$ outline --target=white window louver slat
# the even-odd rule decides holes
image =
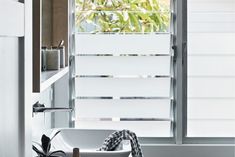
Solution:
[[[188,18],[189,25],[190,24],[197,23],[217,23],[215,24],[220,23],[234,23],[235,21],[235,17],[234,19],[235,13],[233,12],[228,12],[218,13],[218,12],[213,13],[207,12],[209,13],[199,12],[197,13],[191,12],[190,11],[188,16],[191,18]]]
[[[212,55],[216,54],[220,55],[224,55],[228,54],[235,55],[235,48],[234,44],[235,38],[235,33],[222,33],[218,32],[210,33],[198,33],[189,32],[188,35],[188,55]]]
[[[170,76],[170,65],[171,57],[169,56],[114,56],[116,57],[110,56],[77,56],[76,59],[76,74],[83,76],[84,75],[105,75],[114,76],[112,75],[119,76]]]
[[[222,13],[227,12],[234,12],[235,10],[235,1],[233,0],[189,0],[188,5],[188,12],[198,12],[200,13],[205,12],[211,12],[209,13],[216,12]]]
[[[235,76],[235,72],[234,74],[235,68],[235,56],[226,56],[228,55],[222,56],[218,56],[189,56],[188,59],[188,67],[190,70],[189,72],[188,70],[188,75],[193,77],[194,76],[216,76],[220,77],[229,76]]]
[[[222,23],[216,22],[218,23],[213,23],[207,22],[209,23],[193,23],[188,25],[188,30],[192,32],[199,32],[212,33],[216,31],[217,31],[225,33],[235,33],[235,22],[233,23]],[[214,25],[217,25],[215,28]]]
[[[194,136],[192,137],[234,137],[235,123],[235,121],[232,119],[225,120],[219,119],[203,119],[205,120],[197,119],[189,119],[188,126],[188,136],[190,137]]]
[[[188,98],[187,107],[188,111],[187,116],[188,117],[187,132],[187,137],[235,137],[235,60],[235,49],[234,45],[235,37],[234,29],[235,19],[235,0],[189,0],[188,17],[188,28],[189,26],[188,35]]]
[[[76,81],[76,88],[80,90],[77,91],[77,96],[80,97],[100,97],[104,96],[105,97],[170,97],[170,78],[78,78]]]
[[[231,119],[235,119],[235,113],[234,115],[235,109],[235,99],[227,98],[221,99],[212,98],[208,99],[190,99],[188,102],[188,111],[189,119],[199,119],[201,120],[206,119],[210,119],[214,120],[219,119],[224,120]],[[213,111],[209,112],[211,109],[213,109]]]
[[[134,99],[135,100],[127,99],[79,99],[75,102],[77,102],[78,108],[77,112],[78,116],[78,118],[108,118],[112,117],[129,118],[165,118],[165,119],[169,118],[170,114],[170,99]],[[87,110],[89,107],[89,111]]]
[[[96,120],[88,121],[81,121],[83,120],[76,122],[78,123],[76,127],[78,128],[85,129],[106,129],[119,130],[123,128],[130,130],[133,130],[138,136],[145,137],[169,137],[171,134],[171,132],[169,128],[171,126],[171,122],[169,121],[100,121]]]
[[[76,37],[76,43],[80,44],[76,44],[76,53],[81,54],[114,54],[112,55],[128,54],[170,54],[170,47],[169,43],[170,39],[170,34],[168,33],[164,33],[160,34],[150,34],[146,35],[140,34],[90,34],[78,34]]]
[[[233,77],[220,77],[216,76],[208,77],[198,76],[200,77],[196,77],[188,78],[188,97],[191,98],[195,97],[200,98],[212,98],[210,97],[219,98],[235,98],[235,78]]]

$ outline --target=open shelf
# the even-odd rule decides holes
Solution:
[[[40,90],[41,92],[48,88],[49,87],[54,83],[65,75],[69,72],[69,68],[67,67],[63,68],[59,69],[61,70],[57,70],[43,71],[41,74],[41,81]]]
[[[39,93],[43,91],[54,83],[66,74],[68,73],[69,69],[69,64],[68,60],[69,56],[69,32],[68,23],[69,11],[68,13],[69,4],[68,0],[51,1],[45,0],[33,0],[33,93]],[[62,40],[64,41],[64,53],[65,67],[58,70],[41,71],[42,67],[42,47],[46,47],[48,50],[52,47],[57,47]]]

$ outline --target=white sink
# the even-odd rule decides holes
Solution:
[[[103,130],[73,129],[54,129],[52,133],[52,134],[59,130],[62,131],[53,139],[52,144],[52,149],[55,150],[62,150],[66,153],[68,157],[72,157],[72,151],[75,147],[80,149],[80,156],[83,157],[127,157],[130,155],[131,149],[130,142],[128,141],[123,141],[121,145],[117,150],[113,151],[97,151],[102,145],[104,141],[111,133],[115,132],[115,130]]]

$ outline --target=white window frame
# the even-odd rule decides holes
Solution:
[[[173,111],[171,111],[174,116],[174,120],[172,128],[173,137],[145,137],[139,138],[141,144],[174,144],[178,145],[185,144],[235,144],[235,138],[215,137],[186,137],[187,131],[187,78],[188,80],[187,71],[187,0],[171,0],[172,8],[176,14],[173,17],[174,22],[173,22],[175,30],[173,30],[175,35],[175,42],[173,47],[172,47],[175,51],[174,74],[175,77],[174,82],[174,96],[175,98],[173,104]],[[75,32],[73,32],[73,28],[75,28],[75,4],[74,0],[71,0],[70,3],[70,27],[70,61],[70,107],[73,108],[75,107],[74,96],[75,90],[75,86],[74,88],[75,83],[73,78],[73,74],[75,71],[75,61],[74,57],[75,41]],[[75,127],[74,115],[74,111],[70,115],[70,127]]]
[[[175,70],[177,72],[176,79],[176,84],[175,93],[177,93],[176,100],[176,110],[174,111],[175,115],[176,130],[175,131],[175,140],[176,144],[234,144],[235,142],[235,137],[187,137],[187,101],[187,88],[187,82],[188,78],[187,69],[187,57],[188,59],[187,52],[187,37],[188,33],[187,28],[187,0],[175,0],[177,1],[176,8],[177,12],[176,19],[176,32],[180,32],[181,33],[176,33],[177,38],[176,39],[176,51],[177,56]]]

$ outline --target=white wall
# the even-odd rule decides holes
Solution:
[[[56,107],[69,108],[69,75],[67,74],[59,80],[57,81],[54,87],[55,92],[54,95],[54,106]],[[58,128],[65,127],[69,127],[70,116],[70,112],[56,112],[58,113],[54,113],[53,122],[53,127]]]
[[[31,99],[32,71],[31,67],[32,55],[31,43],[32,39],[31,32],[31,1],[15,0],[5,0],[0,2],[0,22],[1,20],[0,29],[0,68],[1,66],[0,75],[0,123],[0,157],[31,157],[31,108]]]
[[[34,114],[32,120],[32,134],[33,140],[40,140],[41,137],[43,133],[47,130],[52,128],[52,119],[51,113],[36,113],[38,114]],[[46,107],[52,107],[53,99],[53,89],[51,88],[49,88],[45,90],[45,91],[40,94],[38,94],[38,99],[35,100],[38,101],[43,104],[45,104]]]
[[[69,96],[68,75],[66,75],[59,80],[53,85],[55,86],[50,87],[41,93],[35,94],[37,93],[32,94],[34,95],[33,101],[34,103],[38,101],[40,103],[45,105],[45,107],[50,107],[48,108],[55,107],[69,107]],[[69,127],[69,114],[68,112],[64,112],[54,113],[47,112],[47,113],[35,113],[32,119],[32,132],[33,140],[35,141],[40,140],[41,136],[50,129],[52,128],[65,127]]]
[[[19,112],[21,107],[19,93],[19,70],[19,45],[17,37],[0,37],[0,67],[2,67],[0,71],[0,108],[1,106],[0,113],[0,123],[1,127],[0,132],[0,157],[11,156],[15,156],[17,157],[20,152],[20,148],[19,144],[20,140],[19,136],[20,132],[20,125],[23,125],[20,122],[20,117],[22,116]],[[4,150],[15,150],[7,152]]]

